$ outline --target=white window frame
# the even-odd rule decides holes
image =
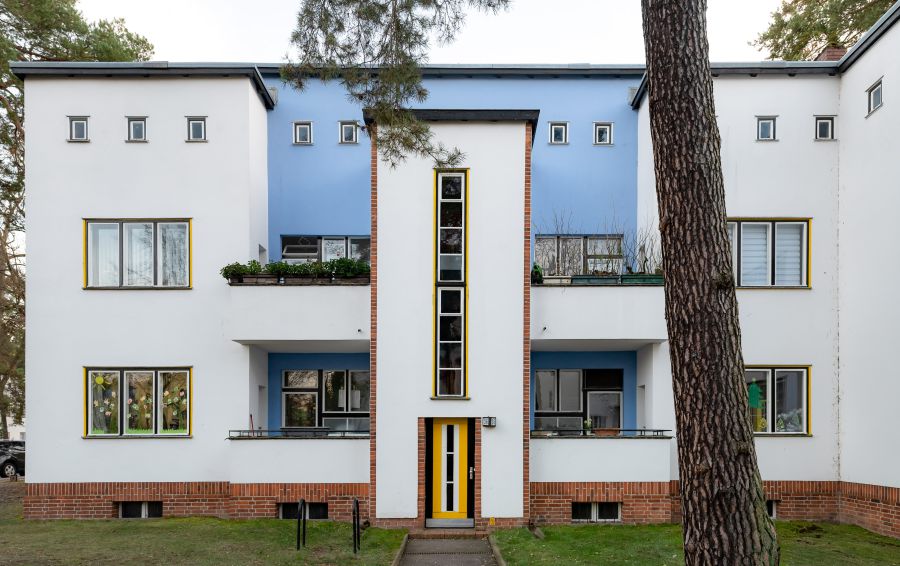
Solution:
[[[288,426],[286,423],[286,399],[288,395],[312,395],[315,399],[315,414],[313,427],[318,427],[319,413],[319,393],[317,389],[316,391],[301,389],[296,390],[282,391],[282,415],[281,422],[282,424],[281,429],[293,429],[306,428],[299,426]]]
[[[86,436],[93,438],[117,437],[122,436],[123,432],[121,409],[122,402],[120,393],[122,389],[123,372],[117,369],[90,369],[87,373],[88,379],[86,396],[88,405],[84,408],[87,412],[87,425]],[[116,373],[118,377],[116,394],[117,404],[118,433],[93,433],[93,389],[92,385],[94,376],[99,373]]]
[[[548,128],[549,140],[549,145],[567,145],[569,142],[569,122],[561,121],[552,121],[548,122],[549,126]],[[563,142],[554,141],[553,133],[555,128],[563,128]]]
[[[154,288],[173,289],[181,289],[190,288],[191,284],[191,264],[192,260],[191,253],[191,225],[188,221],[174,220],[170,221],[166,220],[153,221],[155,234],[154,257],[155,266],[154,283]],[[181,225],[185,227],[187,239],[186,246],[186,252],[187,260],[185,264],[186,271],[184,285],[162,285],[163,261],[162,251],[163,249],[162,242],[163,232],[159,227],[164,224]]]
[[[614,126],[613,122],[594,122],[594,139],[593,141],[594,145],[605,146],[610,146],[614,144],[613,138]],[[607,142],[599,142],[598,130],[605,128],[608,130],[607,135]]]
[[[359,125],[357,121],[339,121],[339,144],[344,145],[349,145],[358,144],[358,137]],[[353,132],[352,141],[345,141],[344,136],[344,129],[347,127],[353,127]]]
[[[158,395],[159,393],[157,385],[158,374],[157,370],[149,369],[127,369],[122,372],[120,379],[123,379],[122,390],[124,399],[123,407],[127,410],[122,419],[122,436],[137,437],[149,436],[147,434],[133,433],[128,433],[128,414],[129,406],[127,402],[128,394],[128,375],[134,373],[152,373],[151,386],[153,393],[153,402],[152,421],[153,429],[157,430],[160,417],[159,413],[159,402]],[[155,431],[152,435],[158,435]]]
[[[595,523],[616,523],[621,522],[621,510],[622,506],[621,502],[585,502],[573,501],[573,503],[589,503],[591,506],[591,519],[570,519],[574,523],[582,524]],[[609,504],[615,504],[617,507],[617,517],[614,519],[599,519],[599,505],[604,503]]]
[[[777,132],[776,128],[777,116],[757,116],[757,141],[777,141]],[[761,136],[762,124],[766,122],[771,122],[771,137],[767,137],[765,138]]]
[[[187,135],[186,142],[207,142],[206,116],[186,116],[187,126]],[[192,125],[195,123],[201,123],[202,138],[193,138]]]
[[[741,257],[741,265],[739,270],[740,278],[740,286],[745,287],[771,287],[773,266],[772,261],[774,255],[773,244],[773,234],[774,230],[771,222],[766,222],[748,221],[739,223],[740,243],[737,245],[742,246],[743,242],[744,227],[752,225],[761,225],[766,227],[767,236],[766,275],[766,283],[762,284],[748,284],[744,283],[744,263],[742,254],[738,255]]]
[[[832,116],[815,116],[815,141],[832,141],[836,139],[834,130],[835,128],[835,118]],[[820,123],[828,123],[828,137],[820,137]]]
[[[313,145],[313,121],[295,121],[293,124],[293,145]],[[308,128],[308,141],[300,141],[299,130],[302,128]]]
[[[868,113],[869,115],[883,106],[883,79],[879,78],[875,83],[867,89],[867,99]],[[874,105],[874,95],[876,91],[880,93],[878,106]]]
[[[588,390],[586,395],[587,399],[587,411],[585,415],[585,419],[592,419],[592,414],[590,410],[591,402],[591,397],[594,395],[617,395],[619,399],[619,405],[620,409],[619,413],[619,429],[623,428],[624,413],[623,396],[624,391],[618,390]],[[592,428],[597,428],[596,423],[592,423]]]
[[[768,366],[753,365],[744,367],[746,371],[766,372],[766,417],[767,431],[752,432],[755,435],[784,435],[793,436],[810,434],[808,418],[810,409],[809,404],[809,366]],[[801,372],[803,380],[801,402],[802,424],[802,431],[775,431],[776,396],[776,380],[778,372]]]
[[[69,122],[68,137],[67,141],[72,142],[84,143],[90,141],[89,134],[89,116],[69,116],[68,118]],[[84,123],[84,138],[76,138],[74,135],[74,127],[75,123]]]
[[[788,225],[801,225],[801,231],[800,270],[801,276],[801,281],[799,285],[785,285],[777,283],[777,273],[773,270],[771,279],[773,287],[793,287],[800,288],[808,286],[807,275],[808,255],[808,223],[805,221],[775,221],[771,231],[772,243],[772,247],[771,251],[772,255],[772,264],[777,265],[777,252],[776,248],[778,227]]]
[[[127,142],[136,143],[144,143],[148,142],[147,129],[147,120],[145,116],[129,116],[127,119]],[[134,124],[141,123],[143,127],[143,137],[135,137],[134,132]]]

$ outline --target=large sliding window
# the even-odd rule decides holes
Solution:
[[[465,267],[467,238],[466,233],[466,216],[467,176],[465,172],[441,172],[437,174],[436,216],[437,220],[436,265],[436,294],[435,315],[436,329],[434,395],[439,398],[465,398],[468,394],[466,375],[466,271]]]
[[[85,287],[90,288],[186,288],[190,286],[190,220],[85,220]]]
[[[535,235],[534,262],[541,266],[544,276],[549,277],[557,276],[564,277],[576,275],[617,275],[622,272],[623,262],[623,236],[618,234],[574,235],[545,234]]]
[[[191,393],[191,368],[85,368],[85,437],[133,436],[190,436],[192,398]]]
[[[751,425],[755,433],[804,434],[808,433],[808,387],[809,367],[765,367],[753,366],[745,369],[745,380],[747,388]]]
[[[322,427],[337,431],[367,432],[369,427],[370,378],[368,370],[305,369],[284,371],[282,375],[282,428],[309,428]]]
[[[623,385],[623,371],[619,369],[539,369],[534,372],[533,396],[535,413],[534,429],[541,431],[581,431],[590,419],[590,428],[620,429],[623,425],[622,395]]]
[[[740,287],[809,287],[808,246],[809,220],[755,220],[733,220],[728,223],[728,233],[733,252],[732,259],[735,271],[736,285]]]

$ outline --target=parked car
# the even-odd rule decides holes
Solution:
[[[13,475],[25,475],[25,441],[0,441],[0,476],[5,477],[10,477]]]

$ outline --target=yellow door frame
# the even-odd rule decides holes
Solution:
[[[432,422],[433,429],[432,442],[432,518],[439,519],[468,519],[468,418],[434,418]],[[456,425],[454,455],[456,473],[454,477],[457,489],[458,508],[454,511],[442,511],[446,484],[442,472],[445,466],[444,436],[443,432],[446,425]]]

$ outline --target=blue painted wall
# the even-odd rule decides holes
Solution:
[[[369,353],[299,354],[289,354],[269,353],[268,358],[268,429],[276,430],[281,428],[282,408],[282,375],[284,370],[317,369],[328,369],[369,370]]]
[[[622,397],[623,411],[623,429],[636,429],[636,375],[637,355],[636,351],[620,351],[618,352],[533,352],[531,358],[532,373],[531,378],[531,389],[534,390],[534,371],[542,369],[623,369],[623,393]],[[530,423],[533,430],[534,424],[534,402],[532,398],[532,404],[530,408]]]
[[[540,109],[540,121],[535,135],[532,170],[532,218],[537,232],[553,232],[554,211],[570,218],[570,232],[596,233],[609,231],[613,215],[619,228],[632,233],[636,227],[637,114],[628,104],[629,88],[638,86],[639,77],[550,78],[505,77],[501,78],[425,78],[431,96],[420,107],[445,108]],[[370,231],[369,138],[361,131],[358,145],[338,144],[338,121],[363,119],[360,107],[349,100],[341,84],[312,81],[303,93],[283,84],[278,77],[266,77],[267,84],[279,89],[277,108],[269,112],[268,135],[269,167],[269,242],[271,259],[280,258],[280,235],[289,234],[369,235]],[[314,145],[293,146],[292,121],[309,120],[314,121]],[[615,122],[614,146],[593,146],[593,125],[594,121]],[[549,145],[548,121],[569,121],[569,145]]]

